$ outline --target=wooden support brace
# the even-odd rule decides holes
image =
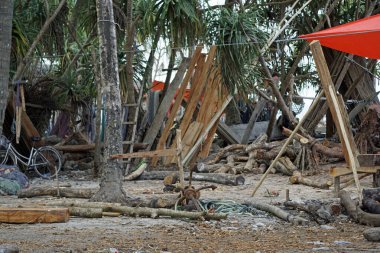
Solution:
[[[353,173],[359,196],[360,202],[362,197],[361,194],[361,188],[358,176],[357,171],[360,166],[356,156],[355,147],[352,147],[353,143],[353,137],[346,124],[347,123],[344,114],[347,115],[347,113],[341,104],[342,101],[338,99],[332,79],[319,41],[314,41],[310,43],[310,47],[319,75],[323,89],[325,92],[328,105],[332,115],[333,119],[338,131],[339,137],[342,143],[343,152],[346,160]]]

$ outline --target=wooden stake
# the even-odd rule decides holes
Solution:
[[[22,84],[20,84],[20,95],[22,107],[23,111],[26,112],[25,98],[24,85]]]
[[[184,180],[184,170],[182,162],[182,145],[181,134],[181,130],[179,129],[176,130],[177,149],[177,161],[179,169],[179,172],[180,186],[183,190],[185,185]]]
[[[314,109],[316,107],[317,103],[323,95],[323,90],[315,99],[304,116],[302,118],[295,128],[282,147],[280,151],[267,170],[262,176],[252,193],[253,197],[265,179],[277,162],[282,155],[293,138],[301,127],[304,121],[308,116]]]

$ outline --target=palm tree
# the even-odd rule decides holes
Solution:
[[[120,202],[126,202],[126,195],[122,187],[122,165],[120,160],[116,159],[110,159],[110,155],[122,153],[121,113],[120,85],[119,76],[117,54],[116,35],[112,4],[112,0],[97,0],[98,26],[98,31],[100,43],[101,77],[101,82],[103,85],[102,93],[105,98],[106,121],[104,157],[100,187],[99,191],[92,197],[91,201]]]
[[[13,0],[3,0],[0,9],[0,69],[0,134],[2,134],[4,117],[8,96],[9,73],[10,65],[11,42],[12,34],[13,7]]]

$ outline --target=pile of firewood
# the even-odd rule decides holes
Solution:
[[[268,138],[266,134],[262,134],[252,143],[248,145],[242,144],[234,144],[226,147],[211,155],[205,159],[198,162],[197,167],[197,172],[222,173],[238,174],[247,173],[259,174],[264,173],[275,158],[284,144],[285,140],[277,141],[267,142]],[[343,159],[342,148],[338,145],[334,145],[326,141],[320,142],[310,137],[305,137],[297,133],[293,144],[287,147],[283,155],[274,166],[273,173],[281,173],[285,175],[292,176],[296,171],[300,171],[304,175],[314,174],[317,171],[319,163],[328,161],[330,159]],[[284,129],[284,135],[290,135],[292,130]]]

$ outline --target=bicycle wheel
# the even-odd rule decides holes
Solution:
[[[53,148],[48,146],[38,148],[36,152],[33,156],[31,165],[34,169],[37,174],[43,178],[48,179],[54,178],[61,168],[61,158],[59,152]]]

